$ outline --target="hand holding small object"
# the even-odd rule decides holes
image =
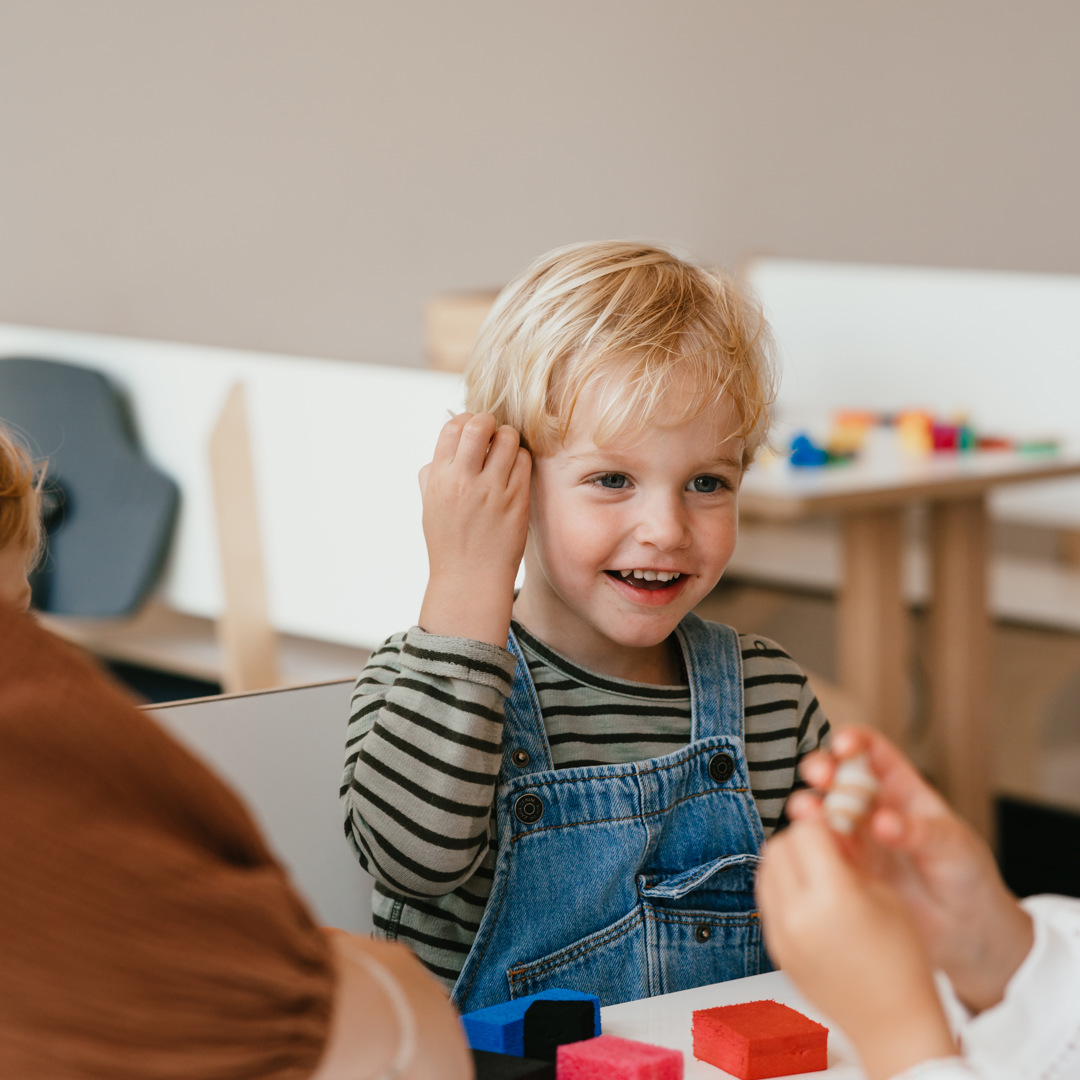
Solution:
[[[949,806],[890,741],[871,729],[853,727],[837,732],[830,750],[809,755],[800,765],[800,774],[816,791],[796,791],[786,809],[792,821],[815,820],[827,812],[821,793],[829,793],[846,761],[865,756],[879,786],[864,827],[843,844],[854,866],[896,889],[912,917],[934,966],[944,970],[961,1000],[975,1013],[1000,1002],[1007,982],[1032,947],[1032,921],[1001,880],[991,850]]]

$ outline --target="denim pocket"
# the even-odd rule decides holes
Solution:
[[[597,995],[604,1006],[649,996],[649,962],[647,950],[646,910],[641,905],[611,925],[551,954],[530,962],[518,964],[506,969],[510,998],[517,998],[550,989],[568,989]]]
[[[704,888],[728,893],[743,892],[752,893],[754,875],[761,860],[757,854],[742,853],[718,858],[673,876],[665,876],[657,874],[638,875],[638,892],[644,898],[651,901],[678,900],[692,892]]]
[[[647,906],[648,934],[656,964],[652,977],[652,993],[667,993],[753,975],[773,969],[763,947],[759,914],[753,910],[727,912],[705,907],[697,909]]]

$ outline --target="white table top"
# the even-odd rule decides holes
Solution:
[[[1000,485],[1022,483],[1080,474],[1080,453],[992,451],[914,455],[884,447],[878,452],[869,452],[852,462],[816,468],[795,468],[785,459],[775,458],[755,463],[745,475],[740,494],[740,509],[745,515],[778,520],[788,520],[819,512],[859,511],[899,506],[913,502],[962,498],[978,495]]]
[[[845,1036],[828,1018],[812,1007],[781,971],[606,1007],[601,1010],[602,1033],[683,1050],[686,1080],[717,1080],[731,1076],[727,1072],[694,1058],[692,1043],[692,1013],[697,1010],[744,1002],[771,999],[791,1007],[828,1027],[828,1070],[796,1075],[834,1080],[863,1080],[864,1076],[852,1046]]]

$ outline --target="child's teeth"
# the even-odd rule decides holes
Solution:
[[[627,569],[628,570],[621,570],[620,573],[623,578],[629,577],[632,571]]]
[[[677,579],[682,576],[680,572],[672,572],[648,570],[635,569],[633,570],[620,570],[619,572],[622,578],[629,578],[632,574],[635,579],[652,581],[657,580],[663,582],[672,581]]]
[[[651,581],[657,580],[657,572],[652,570],[647,570],[643,572],[644,579]]]
[[[633,572],[635,579],[644,579],[645,575],[645,572],[640,570],[634,570]]]

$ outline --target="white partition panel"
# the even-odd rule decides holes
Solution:
[[[145,711],[205,762],[244,799],[268,841],[321,922],[357,932],[371,932],[370,899],[374,880],[359,866],[344,836],[337,795],[344,761],[345,732],[352,681],[348,680],[303,687],[145,707]]]
[[[463,387],[460,376],[435,371],[285,356],[31,328],[0,324],[0,356],[32,356],[83,365],[101,371],[129,395],[140,440],[151,459],[181,485],[181,508],[173,551],[160,591],[167,604],[184,613],[212,618],[221,613],[222,599],[208,456],[209,435],[232,385],[239,380],[246,388],[271,617],[275,627],[286,633],[369,648],[416,621],[428,575],[417,473],[428,460],[449,410],[461,410]]]

